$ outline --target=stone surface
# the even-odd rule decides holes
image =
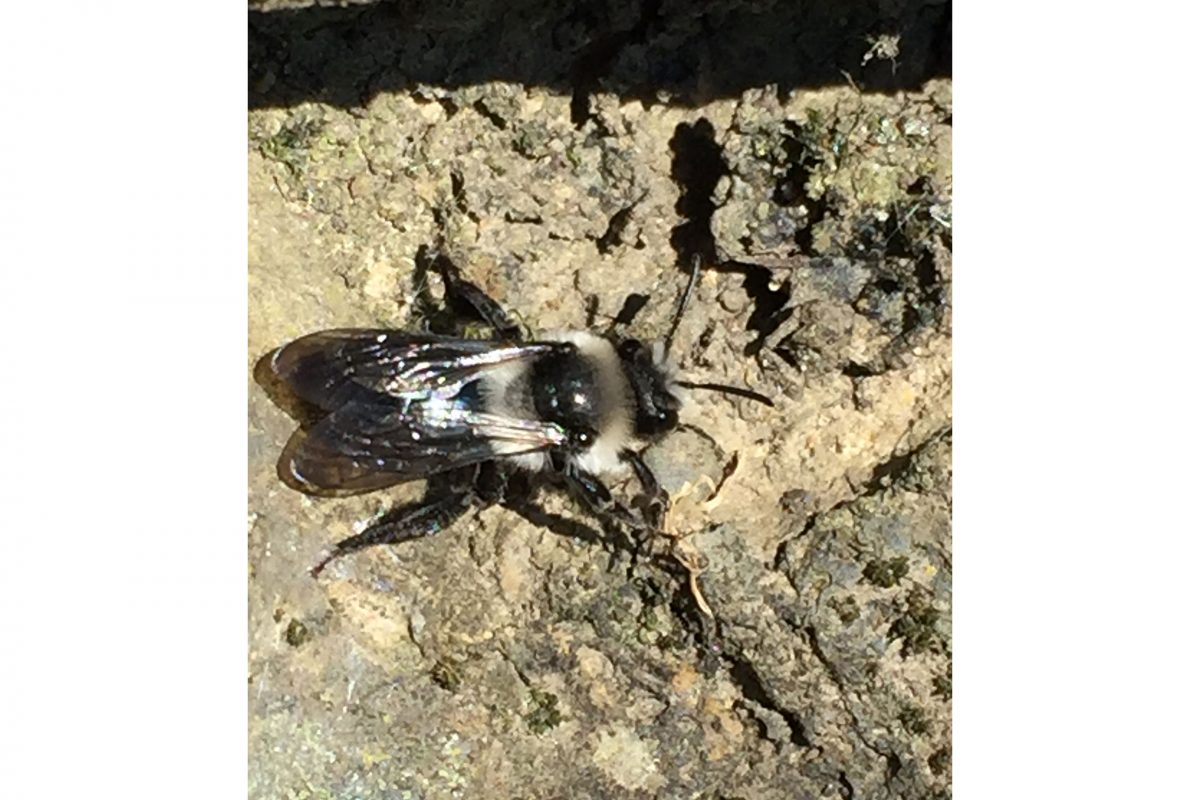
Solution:
[[[951,90],[944,64],[948,3],[838,3],[832,12],[773,2],[663,3],[562,4],[355,4],[342,8],[268,2],[251,4],[249,152],[249,441],[250,797],[261,798],[946,797],[950,796]],[[418,248],[439,245],[532,330],[608,325],[634,294],[646,299],[628,329],[646,340],[663,336],[695,251],[707,265],[676,339],[681,372],[692,379],[746,385],[773,398],[776,407],[697,390],[680,431],[647,454],[678,500],[654,558],[634,558],[570,501],[550,490],[541,495],[549,529],[501,507],[469,515],[439,537],[336,561],[318,581],[306,573],[328,546],[391,506],[419,496],[419,484],[341,500],[305,498],[279,483],[274,464],[295,424],[252,379],[256,362],[278,344],[322,327],[418,324],[427,287],[414,274]]]

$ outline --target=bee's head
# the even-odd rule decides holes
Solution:
[[[705,382],[701,383],[677,379],[673,363],[668,359],[671,345],[700,272],[701,260],[698,255],[693,257],[689,279],[685,289],[679,300],[673,319],[665,339],[651,346],[630,337],[617,343],[617,351],[633,393],[636,432],[639,437],[652,438],[668,432],[679,424],[679,411],[685,401],[685,389],[706,389],[751,399],[769,406],[774,404],[764,395],[745,388]]]
[[[638,436],[651,438],[665,433],[678,425],[679,419],[678,413],[683,403],[682,389],[673,379],[673,369],[666,359],[665,348],[661,345],[648,346],[639,340],[630,338],[620,342],[616,348],[633,393],[636,432]]]

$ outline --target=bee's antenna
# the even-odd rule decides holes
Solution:
[[[774,403],[766,396],[747,388],[709,383],[700,383],[678,380],[673,382],[686,388],[711,390],[742,397],[773,407]]]
[[[691,271],[688,282],[680,299],[669,330],[664,342],[663,353],[669,353],[673,339],[698,278],[701,266],[701,257],[698,253],[693,255],[691,265]]]
[[[688,282],[681,296],[669,330],[663,345],[663,353],[669,353],[673,339],[698,279],[702,263],[700,254],[696,253],[692,256],[690,273]],[[710,390],[746,398],[773,407],[773,402],[766,396],[747,388],[710,383],[704,383],[677,380],[673,383],[686,388]]]

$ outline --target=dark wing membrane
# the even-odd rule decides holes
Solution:
[[[453,399],[434,397],[408,401],[376,396],[374,400],[352,401],[330,413],[305,433],[297,432],[280,461],[280,473],[289,484],[311,493],[368,491],[458,467],[471,465],[506,455],[539,451],[565,443],[565,434],[557,425],[489,414],[467,407]]]
[[[461,339],[383,329],[339,329],[310,334],[281,347],[272,358],[271,368],[299,398],[330,412],[353,401],[366,403],[372,396],[387,395],[395,398],[418,399],[433,389],[449,391],[479,377],[484,372],[510,362],[534,358],[563,346],[556,343],[503,344],[493,341]]]

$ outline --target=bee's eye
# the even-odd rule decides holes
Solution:
[[[583,448],[590,446],[592,443],[594,438],[592,432],[587,430],[577,430],[572,435],[572,442],[576,447]]]

